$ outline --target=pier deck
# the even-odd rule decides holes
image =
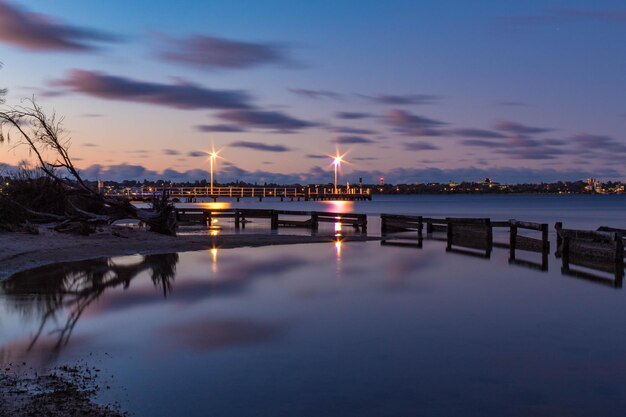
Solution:
[[[130,188],[122,190],[112,190],[105,194],[109,196],[125,197],[136,200],[149,200],[162,195],[166,193],[170,198],[188,202],[194,202],[201,198],[216,200],[228,198],[239,200],[245,198],[255,198],[261,201],[265,198],[277,198],[281,201],[287,199],[301,201],[364,201],[372,199],[371,190],[362,188],[341,188],[336,191],[332,188],[316,187],[189,187],[167,187],[161,188],[144,187],[136,189]]]

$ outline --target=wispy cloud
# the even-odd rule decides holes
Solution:
[[[490,139],[503,138],[506,136],[498,132],[489,130],[481,129],[466,128],[464,129],[455,129],[449,132],[455,135],[463,137],[476,138]]]
[[[276,144],[277,145],[271,145],[259,142],[243,141],[238,141],[230,144],[229,146],[233,147],[246,148],[260,151],[271,152],[276,152],[280,153],[290,151],[291,149],[285,146]]]
[[[497,123],[495,127],[498,130],[509,134],[520,135],[528,135],[544,133],[554,131],[552,128],[534,127],[521,124],[510,121],[505,120]]]
[[[270,129],[282,133],[289,133],[306,128],[316,126],[317,124],[295,118],[281,112],[273,111],[245,110],[228,110],[218,114],[218,117],[230,123],[243,127],[265,129]]]
[[[207,157],[208,155],[208,153],[204,151],[190,151],[187,155],[187,156],[196,158],[201,157]]]
[[[376,142],[372,140],[361,136],[351,136],[345,135],[343,136],[339,136],[331,140],[332,143],[339,144],[371,144]]]
[[[225,132],[223,133],[232,132],[245,132],[245,129],[239,126],[230,124],[218,124],[214,125],[197,125],[196,128],[198,131],[205,132]]]
[[[599,152],[597,151],[607,152],[613,154],[617,154],[626,155],[626,143],[609,136],[588,134],[589,133],[580,133],[571,138],[571,141],[579,146],[581,150],[584,150],[590,152]]]
[[[330,130],[335,132],[337,133],[341,133],[357,135],[365,135],[376,134],[377,132],[370,129],[357,128],[351,127],[331,127]]]
[[[127,101],[158,105],[182,109],[246,109],[251,107],[248,93],[238,90],[224,90],[210,89],[194,84],[188,83],[166,84],[141,81],[118,76],[108,75],[100,72],[81,70],[71,70],[64,79],[53,81],[53,86],[65,88],[71,91],[103,99]]]
[[[404,148],[409,151],[419,151],[436,150],[440,149],[439,147],[427,142],[419,141],[421,142],[416,142],[406,143],[404,144]]]
[[[422,105],[433,104],[439,101],[439,96],[424,94],[397,95],[389,94],[381,94],[373,95],[357,94],[357,96],[375,104],[392,105]]]
[[[288,90],[294,94],[311,99],[315,99],[326,98],[336,100],[342,100],[342,95],[338,93],[330,91],[324,90],[316,90],[300,88],[289,88]]]
[[[195,35],[184,38],[175,38],[160,34],[158,38],[161,42],[159,49],[158,56],[165,61],[175,62],[202,68],[243,69],[267,64],[282,65],[293,65],[286,47],[272,43],[247,42],[206,35]]]
[[[163,149],[162,152],[163,154],[171,156],[179,155],[181,153],[177,150],[173,149]]]
[[[329,159],[330,157],[326,155],[322,154],[306,154],[305,157],[311,159]]]
[[[358,112],[337,112],[333,115],[337,118],[351,120],[355,119],[359,119],[370,118],[374,116],[370,113]]]
[[[0,41],[20,48],[32,51],[51,51],[84,52],[98,49],[93,43],[104,42],[115,42],[120,40],[117,36],[91,29],[82,28],[62,23],[56,19],[40,14],[29,12],[21,7],[6,1],[0,0]]]
[[[409,112],[399,109],[391,109],[386,113],[385,118],[386,123],[392,126],[393,129],[398,132],[406,135],[415,136],[440,136],[445,133],[439,129],[447,123],[441,121],[413,114]]]

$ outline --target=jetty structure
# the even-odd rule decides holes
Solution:
[[[446,241],[446,251],[487,258],[490,258],[493,247],[509,248],[509,263],[544,270],[548,270],[548,257],[550,248],[548,224],[514,220],[494,221],[488,218],[436,218],[390,214],[381,214],[381,244],[387,245],[423,247],[424,226],[429,239]],[[596,231],[564,229],[561,222],[557,222],[555,226],[556,236],[556,247],[555,256],[562,259],[561,272],[566,275],[589,280],[621,289],[624,276],[624,264],[626,229],[601,226]],[[493,228],[509,228],[509,242],[494,242]],[[518,257],[520,251],[538,253],[542,256],[539,263]],[[571,266],[575,266],[611,274],[613,279],[595,275]]]
[[[215,219],[230,218],[234,220],[235,229],[243,228],[252,219],[262,219],[269,220],[271,229],[275,230],[281,227],[298,228],[305,228],[314,231],[318,231],[320,223],[329,223],[334,224],[336,229],[348,226],[362,233],[367,233],[367,218],[366,214],[350,213],[340,213],[320,211],[301,211],[285,210],[228,208],[218,209],[196,208],[176,208],[176,218],[179,223],[196,223],[206,225],[210,227]]]
[[[105,195],[113,197],[123,197],[133,200],[146,201],[166,195],[173,199],[178,199],[184,202],[196,202],[200,199],[207,199],[215,201],[228,198],[238,200],[248,198],[257,199],[261,201],[265,198],[278,198],[281,202],[286,200],[293,201],[370,201],[372,197],[371,189],[360,187],[340,187],[318,186],[296,187],[238,187],[234,186],[224,187],[182,187],[170,186],[168,187],[149,187],[129,188],[114,190],[104,190]]]

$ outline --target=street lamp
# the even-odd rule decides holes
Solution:
[[[337,184],[338,174],[338,169],[342,161],[342,155],[336,155],[334,158],[333,162],[334,168],[334,194],[338,194]]]
[[[214,180],[213,178],[214,162],[218,155],[218,153],[214,151],[210,154],[210,194],[213,195]]]

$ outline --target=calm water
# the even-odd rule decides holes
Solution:
[[[626,316],[626,294],[611,274],[577,267],[585,278],[563,274],[560,260],[549,254],[547,272],[536,269],[542,260],[540,254],[518,253],[528,264],[509,263],[508,250],[495,248],[489,260],[446,251],[444,241],[424,240],[422,248],[383,246],[378,242],[329,243],[222,250],[116,258],[65,264],[22,273],[0,284],[0,362],[22,360],[40,366],[87,360],[115,378],[110,390],[102,391],[101,400],[121,400],[125,408],[139,416],[405,416],[426,415],[449,416],[623,416],[626,405],[626,333],[621,331],[620,318]],[[395,211],[428,215],[490,215],[551,222],[557,219],[578,226],[624,225],[624,199],[588,197],[559,199],[501,201],[481,207],[477,198],[456,196],[398,203]],[[373,200],[368,212],[392,211],[393,203]]]
[[[601,225],[623,228],[626,221],[626,195],[409,195],[405,196],[375,195],[372,201],[358,202],[293,202],[267,198],[260,204],[257,200],[243,199],[239,202],[226,200],[217,203],[177,204],[182,207],[190,207],[201,205],[214,207],[267,208],[290,210],[311,210],[364,213],[369,215],[369,233],[377,233],[380,228],[378,216],[383,213],[418,215],[433,217],[489,217],[493,220],[504,220],[513,219],[545,223],[549,223],[551,230],[555,222],[562,221],[565,228],[579,228],[594,229]]]

